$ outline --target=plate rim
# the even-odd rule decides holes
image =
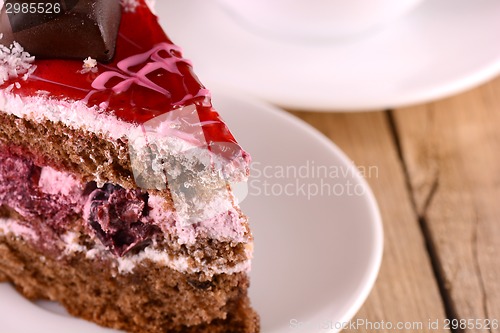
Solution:
[[[363,279],[365,283],[361,285],[354,302],[349,307],[340,320],[342,322],[347,322],[353,318],[365,302],[372,291],[380,271],[383,258],[384,244],[384,236],[383,221],[378,203],[374,194],[366,179],[361,175],[357,167],[343,150],[339,147],[330,139],[313,126],[297,117],[278,107],[255,97],[246,95],[244,93],[226,85],[217,84],[209,88],[212,92],[213,99],[223,98],[230,94],[231,98],[241,101],[247,104],[256,106],[265,111],[277,115],[281,119],[298,127],[318,141],[323,147],[327,149],[338,158],[343,165],[347,166],[352,170],[356,180],[360,182],[365,190],[367,208],[373,218],[372,223],[374,231],[372,236],[374,241],[372,255],[372,259]],[[328,332],[333,333],[341,331],[332,327]],[[239,134],[235,133],[237,140]]]
[[[500,73],[500,53],[495,57],[491,57],[479,64],[462,68],[456,68],[452,70],[453,75],[442,74],[437,80],[432,80],[424,86],[419,86],[401,91],[386,94],[383,98],[375,97],[350,99],[348,103],[344,100],[336,101],[326,99],[314,100],[309,94],[301,97],[292,93],[285,93],[281,90],[271,92],[267,89],[256,88],[255,84],[251,88],[249,83],[238,84],[238,88],[247,94],[277,105],[284,108],[306,111],[327,112],[358,112],[377,111],[398,108],[403,108],[417,104],[430,102],[464,92],[492,79]],[[223,8],[218,8],[217,17],[226,16],[231,24],[227,29],[236,28],[241,29],[241,25]],[[204,81],[213,85],[224,84],[217,78],[205,76]],[[427,1],[414,10],[416,11],[425,6],[437,6],[433,1]],[[424,29],[430,24],[426,22],[419,22],[419,28],[412,28],[412,32],[418,29]],[[163,9],[159,8],[157,3],[157,13],[161,22]],[[311,43],[297,41],[296,45],[304,45],[304,49],[310,49],[306,46]],[[161,6],[165,8],[172,3],[177,3],[172,1],[165,1]],[[217,1],[213,1],[213,6],[219,6]],[[211,21],[207,19],[202,24],[206,24]],[[396,25],[400,20],[390,23]],[[217,26],[212,23],[208,26]],[[351,40],[356,41],[356,37]]]

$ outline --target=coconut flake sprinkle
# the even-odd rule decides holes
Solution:
[[[121,0],[121,3],[123,7],[125,12],[130,12],[134,13],[139,4],[137,0]]]
[[[97,64],[97,60],[90,57],[87,58],[83,60],[82,70],[80,72],[81,74],[85,74],[90,72],[95,73],[98,71]]]
[[[18,43],[14,41],[9,47],[0,44],[0,86],[10,79],[16,79],[21,76],[22,80],[27,80],[30,75],[36,70],[36,65],[33,64],[35,57],[24,51],[23,47]]]

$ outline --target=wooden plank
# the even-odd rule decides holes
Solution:
[[[400,139],[403,158],[406,165],[418,212],[427,227],[446,287],[449,306],[459,319],[500,319],[500,138],[500,77],[496,80],[464,94],[427,105],[405,108],[394,112],[395,126]],[[484,332],[488,330],[465,329],[465,332]],[[500,332],[499,328],[492,328],[489,332]]]
[[[382,268],[374,289],[356,318],[376,323],[386,322],[419,323],[428,324],[428,320],[445,319],[444,308],[415,213],[412,207],[403,172],[401,163],[398,157],[387,115],[385,112],[357,114],[307,113],[293,112],[293,114],[313,125],[340,146],[355,163],[366,170],[376,166],[377,174],[367,172],[369,182],[378,201],[384,223],[385,245]],[[398,330],[380,329],[375,332],[429,331],[425,327],[420,330]],[[360,327],[357,332],[373,332],[376,330]],[[437,332],[444,330],[433,330]]]

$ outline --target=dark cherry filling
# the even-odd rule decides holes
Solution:
[[[52,229],[59,233],[65,229],[65,224],[77,218],[78,210],[80,208],[73,204],[70,199],[61,195],[56,195],[44,193],[39,190],[38,181],[40,176],[41,168],[33,164],[33,162],[25,158],[13,156],[4,150],[0,150],[0,206],[6,206],[16,210],[20,214],[27,220],[33,220],[42,221]]]
[[[5,147],[0,147],[0,205],[15,210],[43,237],[43,233],[47,226],[56,234],[61,235],[68,231],[68,226],[72,221],[76,221],[82,217],[85,205],[90,208],[86,222],[95,232],[100,241],[111,251],[118,256],[122,256],[131,251],[142,249],[150,244],[155,234],[160,233],[160,228],[150,223],[148,201],[148,194],[138,189],[127,190],[117,185],[107,184],[98,189],[94,181],[89,183],[82,189],[76,188],[72,190],[71,197],[66,195],[44,193],[38,185],[42,168],[36,165],[29,159],[14,155]]]
[[[158,227],[147,222],[149,208],[147,204],[148,197],[147,193],[137,189],[125,189],[117,185],[107,184],[101,188],[97,188],[94,183],[95,190],[93,190],[89,196],[90,208],[89,216],[87,221],[95,231],[97,236],[105,246],[116,254],[122,256],[126,253],[134,249],[140,249],[149,245],[154,234],[160,232]]]

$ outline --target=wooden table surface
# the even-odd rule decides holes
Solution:
[[[385,245],[383,261],[378,279],[368,299],[355,318],[380,324],[377,330],[361,326],[351,332],[418,332],[500,332],[494,320],[500,320],[500,77],[477,88],[455,96],[434,102],[400,109],[361,113],[333,113],[291,112],[311,124],[336,143],[357,165],[363,167],[378,166],[378,176],[368,180],[378,201],[384,223]],[[446,330],[445,318],[463,320],[473,319],[474,323],[462,321],[462,327]],[[387,321],[394,325],[401,323],[414,329],[388,329]],[[439,321],[438,327],[427,324]],[[481,325],[491,328],[480,329]],[[419,330],[418,323],[424,323]]]

